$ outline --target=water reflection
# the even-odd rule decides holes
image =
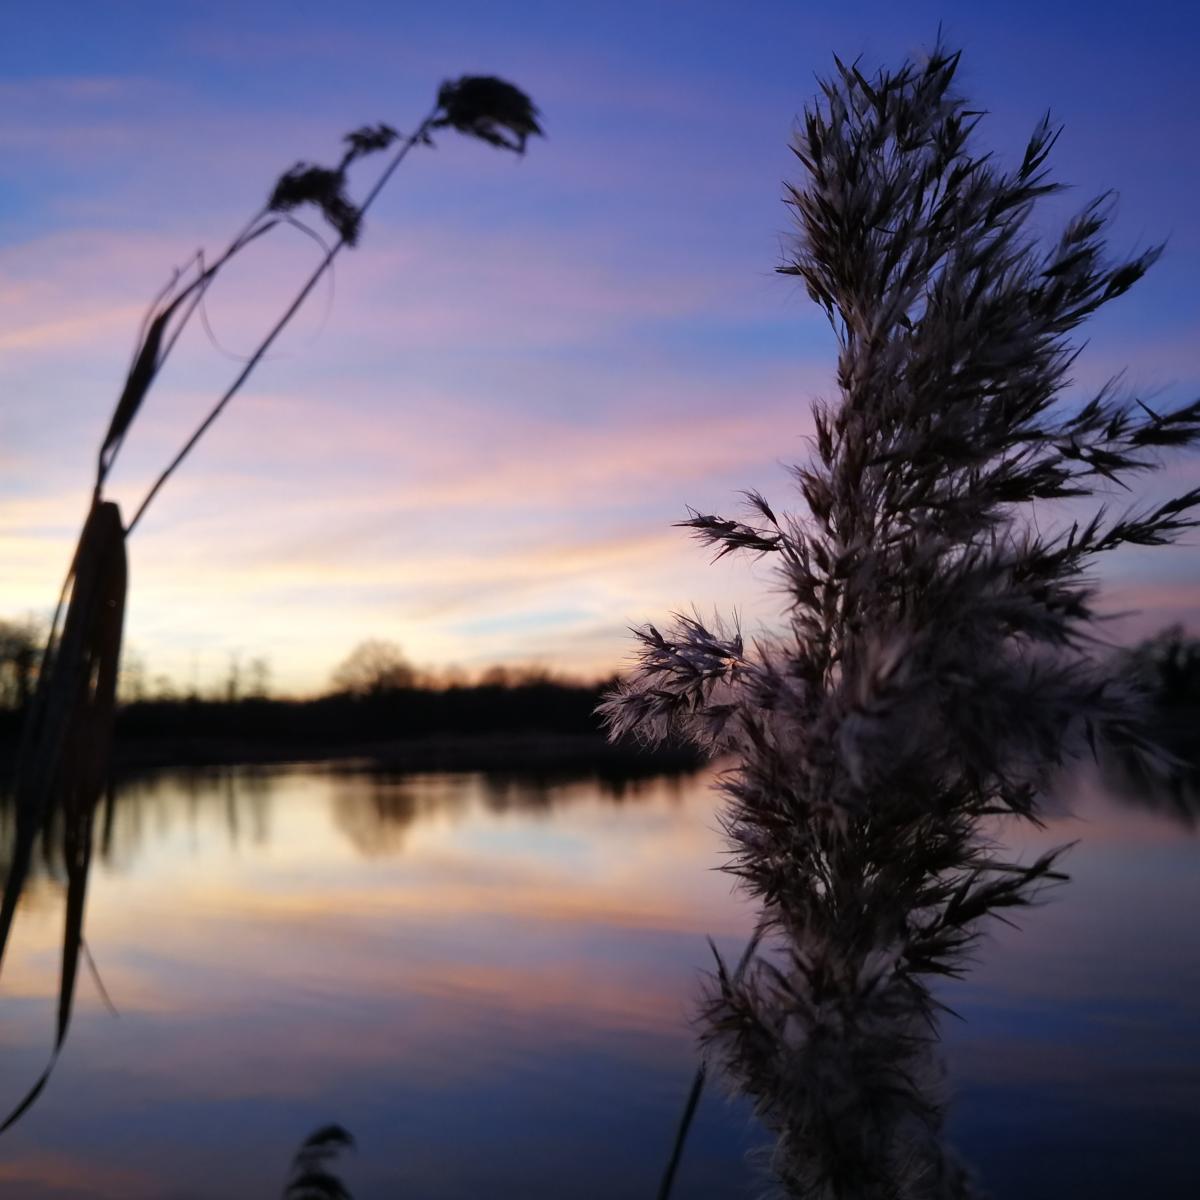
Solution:
[[[402,852],[407,827],[423,820],[459,822],[480,810],[494,814],[519,813],[548,815],[579,802],[600,799],[616,808],[645,801],[656,804],[681,805],[696,777],[685,773],[659,776],[579,775],[498,772],[488,773],[406,773],[345,768],[337,765],[308,765],[302,773],[323,780],[331,801],[336,828],[367,859]],[[288,795],[294,773],[275,766],[167,770],[129,777],[103,803],[98,818],[97,856],[106,866],[118,872],[131,867],[147,845],[187,845],[198,854],[222,828],[230,851],[267,846],[271,840],[275,804],[281,792]],[[30,874],[35,878],[62,878],[61,843],[52,825],[42,838]],[[16,825],[12,808],[0,798],[0,875],[11,861]]]
[[[615,807],[647,800],[660,804],[681,804],[690,779],[685,775],[629,778],[599,776],[575,777],[498,773],[460,775],[448,774],[410,775],[378,772],[367,775],[333,775],[334,818],[339,829],[366,858],[402,853],[407,828],[420,820],[460,822],[477,810],[500,816],[512,813],[544,818],[581,802],[600,798]]]
[[[698,788],[702,773],[653,776],[570,775],[509,772],[473,773],[368,771],[332,765],[306,765],[300,773],[324,783],[337,831],[366,859],[403,853],[408,828],[423,821],[459,823],[477,812],[548,817],[579,802],[601,800],[616,809],[645,802],[652,805],[683,806]],[[266,766],[165,770],[126,778],[119,787],[119,804],[110,792],[97,818],[97,857],[114,872],[130,869],[148,845],[201,855],[220,836],[232,852],[269,846],[278,796],[290,794],[297,771]],[[1200,769],[1188,765],[1154,777],[1115,757],[1106,757],[1099,775],[1081,774],[1104,792],[1106,805],[1128,806],[1194,830],[1200,822]],[[52,827],[40,842],[31,870],[32,881],[22,903],[37,904],[52,893],[46,881],[62,880],[61,843]],[[0,801],[0,876],[11,861],[15,822],[11,806]],[[1046,803],[1045,811],[1055,817],[1073,817],[1072,796],[1078,801],[1079,786],[1071,783]]]
[[[57,1195],[35,1165],[47,1158],[97,1168],[81,1195],[161,1195],[179,1163],[199,1168],[220,1130],[238,1129],[222,1152],[231,1170],[220,1191],[193,1187],[186,1195],[271,1195],[300,1133],[336,1115],[361,1141],[354,1195],[390,1195],[404,1183],[416,1195],[471,1195],[505,1177],[529,1195],[556,1194],[585,1158],[618,1141],[580,1195],[651,1189],[693,1060],[686,1015],[706,931],[735,941],[744,926],[723,879],[709,872],[715,840],[695,791],[679,780],[645,781],[617,790],[592,782],[441,776],[386,778],[303,771],[277,774],[180,776],[134,783],[117,798],[107,850],[97,857],[88,935],[122,1016],[107,1020],[85,986],[68,1054],[49,1092],[10,1137],[0,1180],[21,1180],[22,1195]],[[19,1078],[43,1037],[58,914],[52,909],[23,919],[6,970],[0,1036],[6,1080]],[[748,1133],[715,1105],[696,1164],[711,1167],[710,1195],[736,1186]],[[464,1143],[480,1158],[462,1163]],[[83,1150],[71,1138],[91,1130]]]
[[[695,1060],[688,1020],[708,933],[735,959],[750,927],[725,878],[707,778],[647,779],[619,788],[599,780],[476,775],[373,775],[309,769],[170,774],[130,781],[99,820],[87,934],[121,1018],[110,1017],[87,979],[80,979],[76,1025],[50,1089],[1,1147],[0,1187],[19,1197],[259,1197],[275,1195],[300,1137],[332,1119],[353,1130],[360,1148],[339,1167],[355,1197],[602,1196],[653,1194]],[[1200,1106],[1200,950],[1191,919],[1200,901],[1196,838],[1082,777],[1046,830],[999,829],[1026,854],[1082,837],[1068,865],[1074,878],[1014,936],[999,926],[975,973],[944,997],[967,1019],[945,1030],[955,1093],[949,1135],[998,1197],[1180,1193],[1189,1177],[1181,1133]],[[0,1051],[6,1095],[15,1095],[43,1064],[62,932],[61,872],[51,856],[30,879],[0,988]],[[744,1159],[758,1140],[747,1114],[707,1094],[688,1144],[676,1196],[756,1195],[763,1184]]]

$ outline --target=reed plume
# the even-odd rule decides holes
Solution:
[[[354,1148],[354,1140],[347,1130],[336,1124],[329,1124],[316,1130],[305,1139],[293,1158],[287,1182],[282,1193],[282,1200],[352,1200],[352,1196],[341,1179],[333,1170],[336,1159],[343,1150]]]
[[[765,946],[742,974],[719,964],[701,1008],[705,1048],[777,1137],[771,1164],[783,1194],[837,1200],[970,1196],[970,1177],[944,1145],[937,1051],[938,981],[961,974],[987,920],[1029,906],[1047,883],[1063,879],[1057,851],[1028,863],[1011,862],[984,837],[984,821],[998,813],[1035,821],[1055,769],[1102,738],[1153,762],[1140,694],[1093,655],[1100,615],[1092,569],[1100,556],[1126,545],[1166,545],[1195,524],[1200,488],[1161,504],[1114,512],[1104,505],[1042,534],[1033,507],[1068,499],[1076,511],[1105,488],[1157,467],[1159,452],[1200,438],[1200,401],[1160,412],[1108,385],[1083,400],[1068,395],[1078,326],[1141,279],[1162,247],[1119,260],[1105,254],[1111,199],[1087,203],[1048,246],[1034,239],[1031,221],[1039,201],[1060,189],[1045,165],[1059,132],[1043,119],[1011,170],[975,146],[980,116],[953,88],[959,56],[939,47],[925,60],[868,77],[840,61],[803,117],[793,146],[804,180],[786,192],[798,226],[784,273],[800,279],[837,334],[836,400],[815,403],[813,452],[793,470],[801,511],[779,514],[761,493],[746,493],[748,515],[734,520],[693,511],[683,525],[719,556],[741,551],[770,561],[785,602],[781,632],[748,641],[738,627],[677,614],[666,628],[637,629],[637,665],[601,706],[611,732],[655,742],[677,734],[727,763],[719,782],[731,872],[759,908]]]

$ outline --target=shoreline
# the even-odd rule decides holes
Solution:
[[[190,737],[116,740],[113,749],[113,771],[116,776],[166,769],[250,766],[280,766],[313,762],[374,771],[564,771],[633,776],[698,771],[705,763],[697,753],[685,747],[650,749],[631,744],[611,744],[601,734],[526,733],[516,734],[434,735],[419,738],[347,742],[334,741],[299,743],[289,740]],[[0,744],[0,775],[10,776],[16,760],[17,745]]]

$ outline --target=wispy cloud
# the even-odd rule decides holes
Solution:
[[[687,504],[727,511],[737,487],[764,486],[787,499],[779,463],[803,457],[810,396],[830,391],[836,348],[822,318],[791,285],[770,276],[787,223],[778,181],[794,170],[785,141],[803,95],[792,55],[777,55],[765,22],[754,26],[756,71],[725,57],[652,64],[667,26],[649,12],[629,18],[617,57],[603,21],[535,43],[495,23],[408,22],[403,40],[269,16],[129,30],[141,50],[0,82],[8,119],[0,135],[10,202],[0,212],[0,550],[6,561],[4,610],[45,609],[59,586],[94,457],[146,302],[199,245],[215,249],[261,200],[275,174],[297,158],[328,159],[346,127],[421,111],[438,80],[472,56],[526,85],[546,111],[549,136],[520,164],[445,137],[371,213],[363,247],[340,260],[333,296],[316,295],[282,344],[163,495],[135,540],[131,636],[153,662],[185,664],[198,646],[216,670],[228,650],[270,648],[280,680],[312,687],[358,635],[396,636],[418,660],[540,657],[561,664],[619,659],[623,622],[693,601],[767,613],[773,601],[755,570],[708,567],[703,554],[669,526]],[[184,341],[124,450],[113,492],[128,510],[238,367],[197,327]],[[1079,362],[1081,392],[1129,362],[1131,386],[1186,387],[1200,378],[1181,300],[1156,294],[1154,272],[1124,315]],[[209,315],[221,348],[244,355],[313,261],[316,247],[296,233],[261,243],[212,291]],[[1186,265],[1190,242],[1176,236],[1170,252]],[[834,33],[810,57],[824,64]]]

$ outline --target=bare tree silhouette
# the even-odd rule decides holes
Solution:
[[[364,695],[413,687],[417,679],[416,673],[398,645],[389,641],[378,639],[369,639],[359,643],[347,657],[333,672],[330,682],[336,691]]]

